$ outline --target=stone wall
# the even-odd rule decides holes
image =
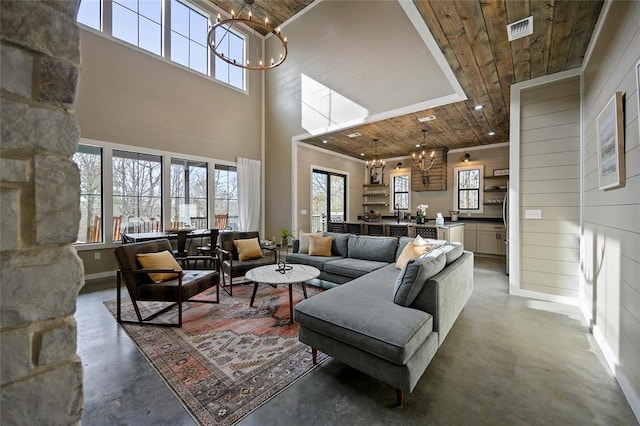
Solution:
[[[4,425],[41,424],[67,425],[80,423],[82,408],[82,365],[76,353],[76,324],[73,316],[78,292],[83,283],[82,265],[72,245],[77,235],[79,219],[79,173],[71,158],[78,145],[79,130],[73,110],[80,65],[79,30],[75,20],[77,0],[2,1],[0,3],[1,102],[0,135],[0,363],[1,418]]]

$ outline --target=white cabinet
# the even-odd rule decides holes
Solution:
[[[476,252],[477,250],[477,225],[474,223],[465,223],[464,228],[464,248],[469,251]]]
[[[506,246],[505,242],[506,236],[506,230],[503,225],[493,224],[477,224],[477,253],[497,255],[506,255]]]
[[[438,239],[446,240],[450,242],[457,242],[461,243],[466,250],[469,250],[466,248],[465,235],[464,230],[466,225],[462,224],[458,226],[453,226],[445,228],[439,227],[438,230]]]

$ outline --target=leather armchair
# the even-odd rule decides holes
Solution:
[[[224,232],[220,233],[220,245],[218,252],[220,263],[223,285],[228,294],[232,296],[233,288],[233,278],[243,276],[251,269],[260,266],[276,263],[276,256],[275,249],[268,248],[263,248],[264,257],[256,259],[240,261],[238,257],[238,253],[233,240],[251,239],[256,237],[260,242],[259,232],[255,231],[249,232]],[[226,284],[225,275],[229,276],[229,291],[226,290]]]

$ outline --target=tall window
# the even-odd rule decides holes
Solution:
[[[208,18],[202,14],[182,3],[176,0],[171,0],[171,60],[204,74],[208,75],[208,48],[207,44],[208,26]]]
[[[410,200],[409,196],[410,192],[410,174],[394,175],[392,173],[392,197],[393,197],[391,205],[392,209],[409,210],[410,208]]]
[[[207,190],[208,171],[206,162],[191,161],[182,159],[172,158],[170,172],[171,221],[177,228],[188,228],[203,229],[208,227],[207,206],[208,203]]]
[[[218,26],[215,33],[216,49],[230,59],[240,63],[244,63],[245,53],[244,51],[245,41],[240,35]],[[215,78],[237,88],[244,89],[244,69],[231,65],[214,55],[215,57]]]
[[[215,184],[215,215],[227,215],[227,224],[226,228],[233,229],[238,229],[238,203],[237,180],[237,172],[235,166],[216,165],[214,178]]]
[[[112,0],[112,35],[117,38],[158,55],[162,56],[162,0]]]
[[[321,170],[313,170],[312,177],[311,221],[311,232],[327,231],[327,221],[342,221],[346,220],[346,176],[342,174]]]
[[[116,150],[113,150],[113,215],[121,217],[122,229],[126,232],[148,232],[158,230],[162,227],[162,169],[161,156]]]
[[[454,200],[454,210],[457,210],[469,212],[482,213],[483,209],[482,202],[482,191],[481,191],[483,176],[483,167],[454,168],[455,193]]]
[[[94,243],[104,241],[102,218],[103,220],[102,205],[102,148],[80,145],[73,157],[80,171],[80,205],[81,217],[77,243]]]
[[[187,0],[81,0],[77,16],[77,22],[99,31],[104,31],[110,36],[139,47],[159,56],[170,58],[174,62],[230,85],[245,91],[245,69],[228,64],[210,53],[207,41],[209,26],[209,18],[208,14],[189,4]],[[244,62],[246,47],[246,38],[239,32],[229,32],[219,29],[215,35],[218,48],[226,56],[239,62]]]

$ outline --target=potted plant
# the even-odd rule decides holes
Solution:
[[[424,224],[426,220],[426,214],[428,206],[429,205],[423,204],[421,204],[417,206],[416,220],[416,224]]]
[[[291,231],[287,228],[282,228],[279,233],[281,240],[281,245],[287,247],[289,242],[289,238],[294,237],[294,235],[292,231]]]

